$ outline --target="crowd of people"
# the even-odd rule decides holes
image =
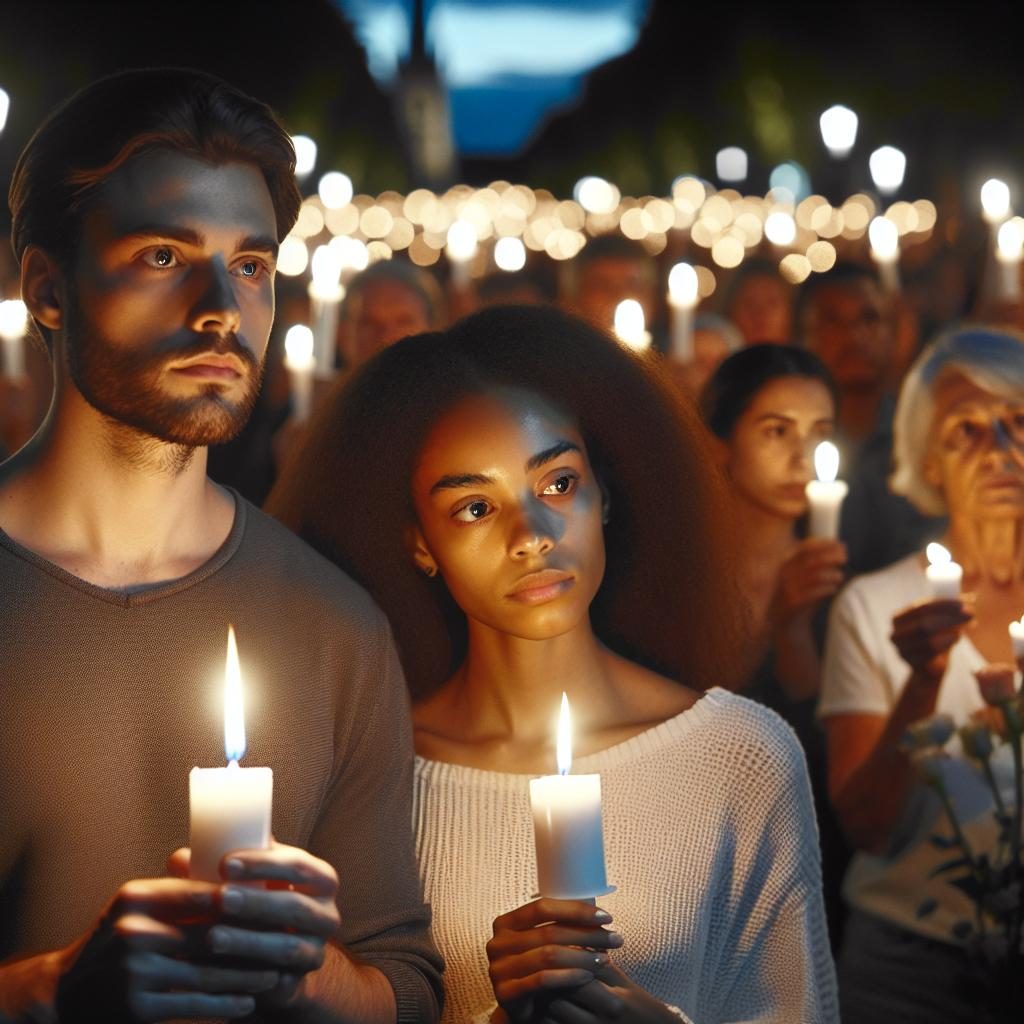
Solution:
[[[11,184],[12,240],[35,344],[26,378],[4,384],[0,510],[2,701],[0,721],[0,1021],[227,1019],[286,1021],[822,1022],[907,1024],[979,1020],[979,981],[956,924],[971,912],[967,895],[932,874],[950,853],[931,841],[945,814],[901,743],[908,728],[938,711],[963,724],[986,714],[975,673],[1013,658],[1007,626],[1024,612],[1024,343],[1015,308],[964,300],[955,310],[884,290],[870,261],[851,259],[793,289],[770,262],[748,261],[694,319],[692,360],[675,362],[665,337],[658,261],[619,234],[592,239],[556,282],[543,272],[496,276],[454,291],[431,272],[396,259],[373,264],[348,282],[337,329],[334,380],[317,389],[311,420],[294,418],[281,343],[285,327],[308,318],[306,292],[274,281],[274,257],[301,206],[289,137],[264,105],[201,72],[150,69],[104,78],[57,109],[24,149]],[[219,883],[189,876],[187,768],[224,760],[208,709],[209,674],[231,622],[253,673],[249,758],[274,769],[274,840],[267,850],[225,851]],[[552,718],[564,693],[575,711],[575,771],[601,775],[607,873],[616,890],[587,901],[538,893],[529,781],[553,769]],[[836,442],[848,488],[836,536],[809,536],[807,493],[817,444]],[[966,821],[990,814],[994,794],[956,744],[943,764],[949,794]],[[923,547],[940,539],[963,569],[963,596],[932,598]],[[655,344],[636,353],[610,334],[615,307],[628,297],[644,306]],[[1002,748],[991,765],[1009,801],[1015,766]]]

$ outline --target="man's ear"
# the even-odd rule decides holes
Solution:
[[[407,527],[405,538],[406,547],[418,569],[427,576],[432,578],[437,575],[438,571],[437,563],[430,552],[422,533],[418,525]]]
[[[64,313],[61,297],[63,282],[63,274],[54,259],[40,247],[33,245],[26,249],[21,261],[21,292],[28,311],[38,324],[51,330],[57,330],[64,325]]]

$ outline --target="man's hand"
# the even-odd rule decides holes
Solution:
[[[212,964],[204,949],[207,929],[216,911],[217,886],[204,882],[170,878],[130,881],[119,889],[92,930],[56,956],[59,973],[54,1001],[61,1024],[122,1020],[148,1022],[170,1019],[239,1018],[252,1013],[256,1004],[253,996],[279,985],[279,973],[271,968]]]
[[[220,866],[226,884],[215,886],[216,921],[205,935],[206,947],[214,963],[226,963],[274,975],[274,984],[260,992],[259,1004],[271,1007],[283,1007],[294,997],[306,975],[323,965],[326,941],[337,931],[341,921],[335,903],[339,877],[331,866],[304,850],[274,842],[269,849],[236,851],[226,856]],[[187,876],[190,852],[184,848],[172,855],[168,867],[173,874]]]
[[[960,599],[937,599],[917,603],[896,614],[893,619],[892,642],[915,675],[937,685],[945,674],[948,665],[949,651],[958,640],[964,627],[974,617]]]
[[[538,899],[494,920],[492,940],[487,944],[490,977],[500,1012],[497,1018],[512,1021],[534,1020],[549,997],[567,989],[575,989],[588,984],[609,961],[604,950],[622,945],[621,936],[602,927],[611,921],[611,916],[586,901]]]

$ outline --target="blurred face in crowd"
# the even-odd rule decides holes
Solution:
[[[924,468],[926,479],[943,493],[952,516],[975,519],[996,518],[1018,518],[1024,511],[1024,395],[1009,398],[992,394],[957,372],[941,377],[935,389],[935,407]]]
[[[822,286],[814,296],[806,313],[804,328],[807,347],[818,355],[825,364],[841,391],[869,391],[879,388],[887,378],[894,342],[892,326],[886,315],[883,296],[878,285],[866,278],[839,284]]]
[[[804,487],[814,477],[813,458],[814,448],[833,434],[835,411],[831,395],[822,382],[812,378],[786,376],[769,381],[755,396],[736,424],[729,440],[722,443],[725,466],[733,485],[743,498],[765,512],[786,519],[796,519],[808,510]]]
[[[714,329],[695,329],[693,333],[693,359],[687,368],[686,383],[694,395],[698,396],[719,365],[730,353],[730,346],[724,337]]]
[[[582,266],[575,301],[575,311],[595,325],[605,330],[611,330],[614,324],[615,309],[622,300],[633,299],[643,306],[646,323],[650,326],[656,307],[653,276],[649,265],[641,259],[602,257]]]
[[[588,610],[603,577],[605,564],[601,489],[591,467],[581,433],[573,418],[541,396],[529,391],[501,389],[464,399],[453,407],[429,433],[419,457],[411,488],[418,524],[416,559],[419,566],[435,565],[453,597],[470,621],[470,628],[537,640],[561,635],[588,621]]]
[[[403,337],[432,329],[430,313],[422,296],[398,280],[379,279],[367,284],[358,294],[352,297],[347,320],[341,327],[340,343],[346,363],[350,366],[358,366]]]
[[[747,344],[766,343],[788,344],[792,337],[792,298],[790,290],[779,277],[766,274],[753,274],[741,283],[734,297],[728,316],[743,335]]]
[[[241,430],[255,402],[274,311],[273,280],[277,247],[275,210],[259,167],[240,163],[213,165],[178,153],[156,150],[133,158],[101,184],[98,200],[85,216],[69,287],[66,323],[68,366],[71,379],[86,401],[105,416],[167,442],[196,447],[228,440]]]

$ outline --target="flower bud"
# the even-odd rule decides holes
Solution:
[[[999,706],[1014,699],[1016,695],[1015,670],[1013,666],[1007,663],[993,663],[986,666],[975,673],[981,695],[984,701],[991,706]]]
[[[988,760],[993,751],[993,738],[990,729],[982,722],[972,721],[962,726],[959,730],[959,734],[963,751],[967,756],[980,761]]]

